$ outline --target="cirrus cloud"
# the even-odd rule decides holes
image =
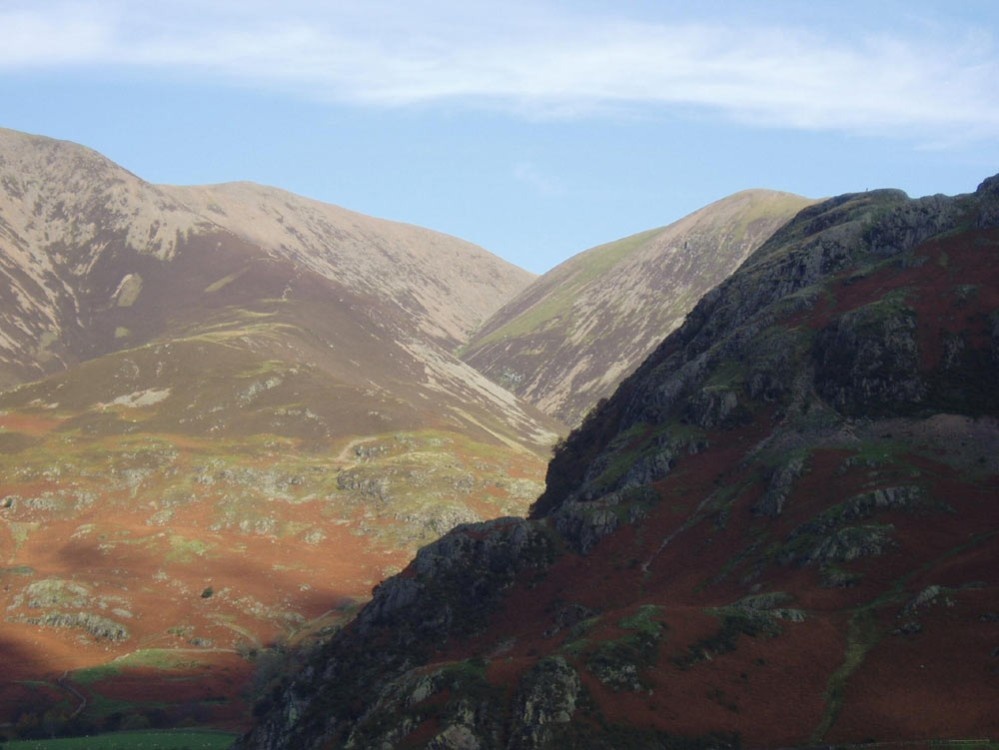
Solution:
[[[579,13],[544,4],[417,2],[403,6],[386,2],[316,4],[290,0],[279,7],[259,1],[199,3],[182,0],[168,4],[123,0],[85,3],[40,1],[0,8],[0,74],[29,69],[139,69],[179,77],[195,75],[222,83],[277,88],[297,95],[356,105],[388,107],[440,103],[493,108],[528,117],[585,117],[669,111],[706,112],[763,126],[903,135],[934,141],[993,138],[999,129],[999,57],[990,36],[972,28],[939,30],[928,24],[922,34],[905,36],[888,31],[840,35],[802,26],[736,23],[720,17],[681,20],[628,17],[613,6],[602,12]]]

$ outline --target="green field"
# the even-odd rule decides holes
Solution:
[[[45,740],[20,740],[0,743],[0,748],[6,750],[225,750],[233,744],[236,736],[230,733],[197,731],[170,731],[165,732],[125,732],[74,738],[65,738]]]

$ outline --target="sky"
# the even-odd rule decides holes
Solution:
[[[532,272],[543,273],[581,250],[660,226],[744,188],[771,188],[816,198],[881,187],[898,187],[913,195],[968,193],[999,168],[999,8],[994,0],[931,1],[674,0],[327,0],[0,0],[0,126],[88,145],[151,183],[204,184],[250,179],[371,215],[416,224],[464,238]]]

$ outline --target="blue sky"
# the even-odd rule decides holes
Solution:
[[[82,142],[152,182],[188,185],[250,179],[384,218],[415,223],[468,239],[527,269],[540,273],[588,247],[671,222],[706,204],[747,187],[767,187],[817,197],[877,187],[899,187],[914,195],[967,192],[999,168],[999,8],[995,0],[837,2],[711,2],[569,0],[438,0],[326,2],[243,0],[0,0],[0,126]]]

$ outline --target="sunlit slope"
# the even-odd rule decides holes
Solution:
[[[617,384],[646,357],[656,343],[680,324],[686,314],[705,292],[729,276],[756,247],[811,201],[792,194],[751,189],[718,201],[667,227],[652,230],[583,252],[542,276],[489,319],[462,351],[463,359],[550,414],[575,425],[598,400],[610,395]]]
[[[0,129],[0,382],[20,382],[169,332],[176,321],[201,320],[205,313],[241,298],[282,297],[297,289],[300,296],[330,296],[337,285],[362,296],[376,314],[367,324],[386,326],[385,310],[406,318],[419,336],[451,350],[500,305],[529,282],[533,276],[466,242],[424,229],[367,217],[271,188],[245,184],[184,188],[151,185],[87,148],[74,144]]]
[[[0,130],[0,594],[4,615],[0,628],[11,680],[0,688],[0,721],[49,717],[54,727],[86,719],[88,732],[131,716],[136,722],[188,721],[185,711],[240,727],[248,718],[245,702],[255,651],[343,621],[384,576],[398,569],[417,549],[459,523],[524,512],[541,490],[544,464],[561,426],[450,354],[476,325],[532,277],[470,244],[423,229],[385,222],[253,184],[176,189],[153,186],[81,146]],[[75,694],[89,695],[86,712],[73,713]]]

